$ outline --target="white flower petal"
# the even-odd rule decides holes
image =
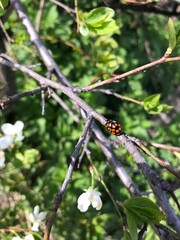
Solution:
[[[24,240],[34,240],[34,238],[32,234],[29,234],[25,236]]]
[[[34,222],[32,227],[31,230],[37,232],[39,231],[39,222],[35,221],[37,222]]]
[[[86,212],[88,209],[90,204],[78,204],[78,209],[82,212]]]
[[[78,199],[77,201],[78,203],[78,209],[82,212],[83,212],[87,211],[89,206],[90,206],[91,202],[89,201],[87,192],[82,194],[81,194]]]
[[[14,237],[13,236],[12,240],[24,240],[18,236]]]
[[[37,204],[34,208],[34,214],[35,218],[38,216],[39,212],[39,206]]]
[[[2,125],[1,128],[2,132],[6,135],[14,135],[15,133],[15,129],[13,125],[9,123],[6,123]]]
[[[44,211],[45,212],[40,212],[37,217],[40,221],[44,219],[45,219],[47,213]]]
[[[11,136],[6,135],[6,136],[1,137],[0,140],[0,149],[6,149],[10,146],[13,141],[13,137]]]
[[[24,139],[24,135],[23,137],[22,132],[21,132],[19,133],[18,133],[14,140],[15,141],[22,141]]]
[[[5,166],[4,162],[5,164],[5,155],[3,151],[0,151],[0,168],[4,167]]]
[[[98,196],[94,196],[94,200],[93,198],[92,204],[93,208],[96,208],[96,210],[100,210],[102,207],[102,202],[100,197]]]
[[[16,134],[20,133],[23,129],[24,127],[24,123],[21,121],[16,121],[14,125],[15,132]]]
[[[78,199],[78,209],[82,212],[83,212],[87,211],[89,206],[90,206],[91,203],[94,209],[99,210],[102,208],[102,201],[100,197],[101,193],[91,188],[89,188],[86,192],[80,195]]]
[[[33,223],[35,220],[34,214],[32,213],[30,213],[29,216],[29,220]]]

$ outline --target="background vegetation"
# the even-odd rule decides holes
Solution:
[[[50,211],[52,205],[56,195],[65,177],[72,153],[83,128],[84,122],[76,112],[75,108],[67,97],[60,93],[61,98],[79,118],[79,122],[75,122],[71,116],[52,98],[46,92],[45,109],[45,115],[41,115],[42,102],[41,93],[22,98],[1,112],[0,124],[7,122],[13,123],[19,119],[25,123],[24,132],[25,138],[23,142],[17,143],[6,151],[6,158],[5,167],[0,170],[0,201],[1,205],[0,218],[1,226],[4,230],[0,231],[1,240],[11,239],[14,233],[6,231],[6,227],[15,227],[15,233],[18,228],[29,229],[30,224],[27,215],[33,210],[34,206],[38,204],[42,210]],[[120,74],[162,57],[168,46],[168,36],[167,25],[169,17],[163,11],[172,11],[167,7],[162,8],[162,14],[143,11],[144,5],[138,5],[143,10],[139,11],[130,8],[124,10],[121,5],[129,1],[109,1],[108,7],[114,8],[115,14],[114,18],[119,28],[119,32],[112,35],[99,35],[92,33],[87,36],[82,36],[77,30],[76,16],[73,11],[69,12],[51,1],[45,1],[38,31],[42,40],[64,74],[74,86],[81,87],[87,86],[94,79],[110,78],[112,74]],[[79,93],[79,95],[87,103],[107,118],[114,119],[121,123],[123,129],[127,134],[148,142],[156,142],[179,147],[180,143],[179,133],[180,129],[180,94],[179,82],[180,76],[179,61],[159,65],[144,72],[131,76],[116,84],[104,85],[102,89],[110,89],[119,94],[140,101],[153,94],[161,94],[160,102],[173,106],[173,110],[168,113],[162,113],[154,115],[148,114],[141,105],[96,91]],[[58,211],[52,233],[54,239],[121,239],[123,235],[122,226],[120,226],[119,217],[111,199],[96,177],[95,187],[102,193],[103,208],[98,212],[91,207],[87,213],[81,213],[77,208],[77,197],[91,185],[90,162],[85,154],[79,169],[75,168],[72,179],[68,186]],[[47,74],[47,69],[42,62],[38,52],[32,44],[28,34],[13,10],[4,23],[4,27],[10,39],[2,35],[6,50],[18,63],[28,66],[35,65],[34,71],[43,76]],[[116,174],[113,167],[106,162],[106,158],[94,140],[92,138],[88,145],[93,163],[102,177],[107,187],[117,201],[123,202],[131,197],[129,193]],[[148,197],[156,203],[156,199],[153,194],[151,188],[131,156],[123,147],[119,146],[115,151],[119,160],[127,171],[140,191],[148,193]],[[13,87],[14,92],[19,93],[33,89],[38,86],[38,82],[17,70],[9,86],[15,81],[16,88]],[[171,185],[177,198],[179,197],[177,178],[164,169],[148,156],[144,155],[150,167],[163,179],[168,181]],[[150,151],[162,159],[167,159],[174,169],[179,167],[179,153],[150,147]],[[37,15],[40,1],[27,1],[21,1],[34,26],[38,26]],[[78,10],[83,14],[97,7],[106,6],[103,1],[94,0],[92,1],[78,1]],[[158,239],[150,225],[149,225],[143,239]],[[74,1],[63,0],[63,4],[70,9],[74,9]],[[97,121],[97,124],[108,138],[115,140],[115,136],[110,135]],[[177,29],[180,23],[178,17],[172,15],[175,26]],[[176,48],[171,56],[180,56],[180,49]],[[172,205],[176,213],[178,212],[176,204],[170,199]],[[19,235],[25,236],[20,230]]]

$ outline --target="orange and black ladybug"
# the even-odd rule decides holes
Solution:
[[[121,124],[118,123],[114,120],[107,119],[106,123],[105,124],[106,129],[114,135],[119,136],[123,133],[122,131]]]

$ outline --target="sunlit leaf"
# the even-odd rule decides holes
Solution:
[[[164,216],[162,212],[161,212],[156,204],[146,197],[136,197],[126,200],[124,203],[124,208],[130,212],[136,220],[137,222],[146,223],[158,223],[165,218],[164,217]]]
[[[91,32],[95,32],[98,35],[103,35],[108,34],[110,35],[114,33],[119,33],[119,27],[116,23],[114,19],[111,18],[114,16],[114,10],[110,8],[105,7],[102,7],[94,9],[85,15],[85,17],[81,17],[81,19],[85,19],[83,21]]]
[[[89,34],[89,30],[86,25],[81,25],[79,28],[80,33],[84,36],[87,36]]]
[[[114,10],[110,8],[105,7],[101,7],[99,8],[93,9],[93,10],[89,12],[86,16],[86,23],[92,26],[96,26],[96,27],[100,26],[100,25],[102,22],[110,20],[114,15]]]
[[[150,114],[157,114],[162,112],[167,113],[171,110],[172,110],[173,107],[166,104],[162,104],[159,102],[161,95],[159,94],[154,94],[156,95],[152,95],[144,99],[144,107],[145,111],[146,111]]]

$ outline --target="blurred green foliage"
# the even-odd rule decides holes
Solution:
[[[71,155],[83,128],[84,122],[75,123],[72,117],[51,98],[46,97],[45,110],[45,116],[41,116],[41,94],[21,99],[10,108],[2,112],[0,123],[9,122],[13,123],[18,119],[24,122],[25,126],[24,133],[26,137],[22,143],[16,145],[6,153],[6,166],[0,171],[0,190],[8,198],[9,194],[16,194],[18,198],[13,198],[10,203],[3,205],[0,213],[1,225],[6,227],[17,226],[27,229],[28,225],[27,213],[31,212],[36,204],[40,205],[41,209],[50,211],[54,199],[66,175]],[[125,12],[115,11],[114,18],[119,27],[119,34],[99,36],[95,34],[84,36],[77,32],[77,26],[74,13],[70,13],[46,0],[44,7],[39,33],[45,45],[59,65],[61,70],[74,85],[80,87],[86,86],[94,79],[108,78],[111,73],[119,74],[159,58],[164,54],[168,46],[167,17],[155,14],[134,12],[129,10]],[[147,141],[153,141],[175,146],[179,146],[180,115],[176,110],[176,104],[178,95],[175,91],[179,85],[180,74],[178,62],[164,64],[132,76],[117,84],[112,84],[105,87],[123,95],[142,101],[151,95],[161,93],[161,102],[175,106],[174,110],[165,115],[170,120],[167,122],[162,120],[161,115],[151,115],[144,111],[143,107],[131,102],[123,101],[111,96],[96,92],[88,93],[81,93],[80,96],[90,105],[108,118],[114,119],[121,123],[125,132]],[[114,205],[100,183],[96,181],[96,186],[102,194],[103,208],[98,212],[92,208],[86,213],[80,213],[77,208],[77,198],[84,190],[90,186],[91,178],[88,159],[84,156],[80,169],[75,169],[72,180],[69,184],[57,215],[53,233],[56,239],[121,239],[123,232]],[[8,51],[16,58],[18,62],[27,66],[42,63],[32,70],[44,76],[47,70],[41,61],[38,53],[30,41],[29,37],[14,11],[4,25],[13,42],[7,45]],[[89,144],[91,156],[95,165],[114,197],[121,202],[129,198],[129,194],[120,181],[111,166],[106,167],[106,159],[101,150],[93,140]],[[120,146],[116,153],[122,163],[141,191],[152,191],[129,154]],[[35,81],[19,72],[16,72],[17,91],[21,92],[33,89],[38,85]],[[30,18],[35,26],[39,1],[22,1]],[[162,150],[152,149],[153,153],[167,160],[175,167],[179,166],[179,156]],[[85,4],[79,0],[79,10],[85,14],[95,8],[102,5],[102,1],[94,0]],[[166,172],[151,159],[147,158],[149,165],[165,178],[175,182],[175,177]],[[59,93],[62,99],[72,110],[76,115],[76,111],[67,97]],[[13,233],[1,233],[1,239],[12,239]],[[148,227],[145,235],[155,239],[152,229]],[[67,0],[63,3],[74,9],[73,3]],[[172,54],[177,57],[180,51],[177,47]],[[109,135],[102,127],[104,134]],[[175,25],[179,24],[178,20]]]

